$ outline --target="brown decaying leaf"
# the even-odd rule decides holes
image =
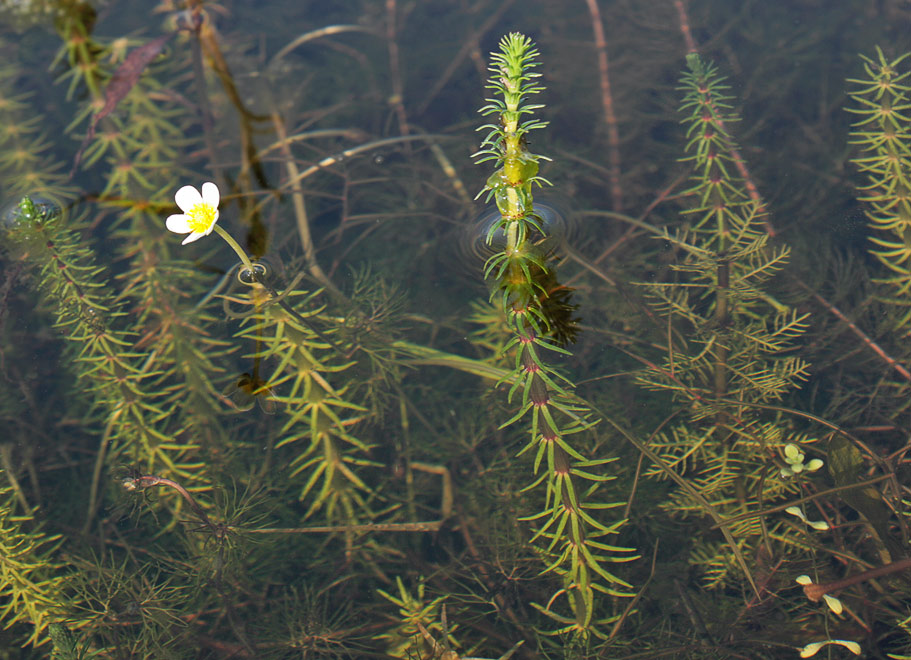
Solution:
[[[147,66],[161,51],[167,42],[173,37],[174,33],[162,36],[132,51],[112,76],[105,91],[105,102],[103,107],[94,115],[88,131],[74,159],[74,163],[70,179],[77,169],[83,153],[89,142],[93,139],[97,125],[104,117],[108,116],[127,95],[136,83]]]

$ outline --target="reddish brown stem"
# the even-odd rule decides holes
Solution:
[[[820,601],[824,595],[839,591],[857,584],[911,568],[911,558],[905,558],[843,579],[827,583],[813,583],[803,586],[804,593],[811,601],[816,602]]]
[[[596,0],[586,0],[591,18],[598,58],[598,63],[603,110],[608,133],[609,157],[609,181],[613,210],[619,213],[622,209],[622,188],[620,182],[620,167],[619,132],[610,89],[607,46],[605,34],[599,8]]]
[[[809,286],[799,279],[794,278],[794,281],[802,288],[813,296],[815,300],[823,306],[831,313],[847,325],[850,330],[859,338],[888,365],[903,377],[906,381],[911,381],[911,372],[905,367],[890,356],[871,338],[849,319],[836,307],[810,288]]]
[[[128,478],[123,481],[123,486],[128,490],[144,490],[148,488],[159,486],[169,487],[177,491],[187,503],[195,514],[199,517],[203,524],[217,536],[222,535],[222,529],[214,523],[211,520],[202,508],[193,497],[181,484],[169,479],[153,475],[143,475],[133,478]]]
[[[762,201],[761,196],[738,149],[732,145],[730,151],[732,158],[750,197],[756,203],[756,216],[762,217],[764,226],[768,235],[772,238],[778,234],[766,215],[766,207]],[[674,4],[677,10],[680,27],[686,43],[688,53],[694,53],[698,52],[696,45],[691,32],[687,14],[682,0],[674,0]],[[721,131],[728,134],[723,121],[719,118],[716,124]]]
[[[680,28],[684,38],[688,53],[693,53],[698,52],[690,28],[688,18],[685,7],[682,0],[674,0],[674,4],[677,11]]]

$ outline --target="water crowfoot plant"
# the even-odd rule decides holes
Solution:
[[[259,286],[266,290],[270,298],[270,302],[277,303],[300,322],[309,328],[329,345],[335,347],[334,343],[312,324],[285,302],[284,298],[287,293],[279,294],[268,282],[268,268],[260,262],[253,262],[246,252],[227,230],[218,225],[220,193],[218,187],[213,182],[207,182],[202,185],[202,192],[189,185],[180,188],[175,195],[175,201],[184,213],[171,215],[165,220],[168,230],[180,234],[189,234],[182,242],[182,246],[193,242],[215,231],[237,255],[242,264],[237,274],[237,280],[247,286]]]
[[[209,182],[204,182],[200,191],[189,185],[181,187],[175,195],[175,201],[183,213],[170,215],[166,220],[168,230],[180,234],[190,234],[181,242],[184,246],[216,231],[225,241],[240,259],[244,268],[237,276],[240,281],[247,284],[252,284],[258,273],[263,274],[262,268],[256,268],[247,254],[230,234],[217,224],[219,217],[220,192],[216,184]]]

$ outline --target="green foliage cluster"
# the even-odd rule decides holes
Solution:
[[[89,250],[83,246],[76,233],[66,227],[64,217],[57,206],[36,204],[26,196],[12,217],[13,226],[8,229],[7,238],[36,269],[41,293],[56,310],[55,325],[70,343],[73,360],[85,391],[90,394],[102,412],[104,434],[96,470],[100,471],[107,451],[114,459],[133,461],[147,469],[163,469],[184,477],[192,476],[192,468],[181,457],[194,447],[177,445],[158,428],[164,413],[158,406],[156,391],[148,387],[149,375],[142,364],[144,357],[134,351],[131,333],[118,328],[123,314],[107,289],[101,275],[104,270],[96,265]]]
[[[396,657],[406,657],[410,655],[423,655],[428,652],[427,641],[422,637],[420,627],[424,627],[424,631],[439,634],[442,630],[440,619],[443,597],[438,597],[426,603],[425,588],[424,583],[419,583],[415,594],[410,593],[399,578],[396,579],[397,593],[393,594],[380,590],[380,595],[387,601],[398,608],[395,619],[396,628],[378,638],[386,642],[389,655]]]
[[[694,485],[714,510],[731,516],[748,511],[748,502],[772,502],[795,495],[798,485],[777,477],[775,462],[783,460],[786,445],[814,442],[806,433],[764,421],[756,405],[779,401],[808,375],[808,364],[791,350],[806,329],[808,313],[800,314],[774,299],[766,283],[786,265],[789,248],[771,244],[762,223],[763,203],[751,197],[737,169],[739,155],[729,129],[738,120],[717,69],[691,54],[682,85],[688,155],[683,159],[693,167],[692,185],[685,193],[695,204],[684,212],[685,225],[663,238],[680,257],[669,267],[674,279],[646,285],[656,311],[667,319],[673,331],[663,360],[640,372],[639,382],[647,388],[669,391],[678,400],[686,403],[690,420],[672,423],[651,444],[670,469],[695,476]],[[725,585],[730,569],[740,571],[718,546],[730,540],[718,538],[697,543],[692,550],[706,566],[705,580],[712,586]],[[759,543],[770,544],[770,536],[789,535],[785,520],[763,526],[757,518],[732,526],[733,534],[745,554],[755,554]],[[693,501],[689,493],[681,492],[665,502],[667,511],[704,515],[703,502]],[[649,471],[662,475],[657,465]]]
[[[61,540],[60,535],[48,535],[42,532],[32,516],[15,515],[15,503],[11,487],[4,487],[0,492],[0,621],[6,629],[18,621],[27,621],[33,626],[26,643],[35,644],[47,635],[49,626],[68,609],[67,587],[73,578],[64,565],[53,558]]]
[[[246,327],[237,335],[259,349],[250,358],[273,365],[265,375],[270,392],[252,393],[260,397],[272,397],[284,413],[276,450],[289,445],[297,448],[288,478],[301,480],[299,500],[310,499],[306,517],[325,507],[326,519],[356,524],[373,518],[368,498],[371,489],[357,473],[361,467],[378,465],[369,459],[370,446],[357,438],[351,430],[366,416],[367,408],[349,400],[348,393],[351,369],[356,363],[344,355],[332,340],[338,333],[320,336],[305,319],[317,321],[324,308],[314,302],[314,295],[292,291],[286,299],[292,308],[299,311],[295,316],[269,300],[267,292],[260,290],[261,309],[253,297],[251,313],[244,320]]]
[[[48,199],[58,204],[62,204],[72,198],[73,189],[65,185],[65,175],[61,174],[61,163],[55,159],[52,151],[53,145],[42,123],[43,115],[37,111],[29,101],[29,94],[17,91],[17,83],[23,73],[15,66],[8,65],[0,69],[0,143],[0,172],[2,176],[5,199],[18,201],[25,194],[39,198]],[[9,46],[3,43],[6,54],[10,52]]]
[[[891,292],[885,301],[893,308],[906,310],[896,318],[896,329],[905,329],[911,322],[911,182],[908,177],[911,166],[911,151],[909,147],[911,88],[905,83],[911,72],[901,72],[900,66],[909,54],[890,60],[877,48],[877,59],[863,57],[866,76],[861,79],[848,79],[855,87],[851,94],[852,105],[846,109],[857,117],[851,136],[851,143],[858,145],[862,153],[852,161],[865,176],[867,183],[860,188],[860,199],[868,204],[866,215],[877,232],[869,238],[875,246],[872,252],[887,269],[889,276],[880,280]]]
[[[488,244],[499,231],[505,235],[504,249],[488,259],[485,275],[494,281],[492,299],[498,299],[514,337],[504,349],[514,352],[515,366],[508,378],[510,400],[520,393],[519,409],[503,426],[530,418],[530,440],[519,454],[532,453],[534,479],[525,492],[544,487],[545,497],[540,511],[525,518],[538,526],[533,538],[541,543],[547,573],[552,571],[562,577],[571,615],[564,615],[542,608],[563,626],[560,631],[587,634],[595,624],[595,591],[610,594],[630,585],[609,571],[606,563],[630,560],[629,549],[606,543],[605,538],[618,533],[623,521],[601,522],[602,512],[620,505],[596,495],[597,488],[614,477],[605,469],[615,458],[587,458],[573,437],[592,429],[591,411],[570,394],[571,382],[548,362],[548,353],[567,353],[553,337],[553,322],[543,301],[549,294],[542,281],[552,267],[539,245],[547,235],[534,210],[532,186],[546,182],[537,175],[540,156],[530,153],[526,146],[529,132],[547,125],[529,116],[544,106],[529,103],[526,98],[544,89],[535,83],[538,52],[528,38],[514,32],[501,40],[499,52],[492,55],[490,67],[492,74],[487,86],[497,94],[480,113],[495,116],[497,122],[480,128],[489,131],[482,144],[478,162],[494,161],[496,168],[483,190],[495,201],[502,218],[491,226],[487,238]]]

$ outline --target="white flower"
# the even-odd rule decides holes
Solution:
[[[166,221],[167,230],[180,234],[190,233],[181,243],[185,245],[211,233],[219,217],[218,205],[220,200],[220,195],[217,185],[211,182],[207,182],[202,185],[201,194],[195,187],[187,185],[179,189],[175,195],[175,201],[183,213],[169,216]]]

